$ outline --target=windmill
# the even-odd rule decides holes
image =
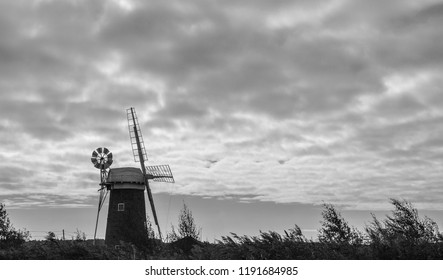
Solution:
[[[105,188],[107,175],[108,175],[107,170],[111,165],[113,161],[112,157],[113,157],[112,153],[106,148],[99,147],[92,152],[91,161],[96,168],[100,169],[100,188],[98,191],[100,192],[99,197],[97,216],[94,234],[94,245],[95,243],[97,230],[100,210],[101,210],[102,206],[107,194],[106,187]]]
[[[109,245],[117,245],[122,241],[131,242],[135,244],[145,239],[147,227],[146,221],[145,192],[146,191],[160,239],[162,239],[162,237],[157,215],[151,190],[149,184],[149,180],[163,182],[174,183],[174,179],[171,171],[169,165],[145,166],[145,162],[147,159],[144,143],[135,109],[131,107],[127,111],[127,118],[132,151],[135,161],[140,163],[141,169],[134,167],[129,167],[111,168],[107,171],[112,163],[112,155],[107,148],[98,148],[93,152],[91,160],[96,168],[101,170],[100,196],[98,210],[94,240],[95,240],[100,210],[109,190],[109,204],[106,231],[105,243]]]

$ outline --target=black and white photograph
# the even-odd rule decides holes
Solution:
[[[370,260],[443,260],[443,0],[238,0],[0,0],[0,268],[9,260]],[[273,273],[295,276],[299,270],[272,266]],[[238,274],[254,276],[266,271],[245,267]]]

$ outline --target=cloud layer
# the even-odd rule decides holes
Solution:
[[[235,198],[248,202],[255,200],[285,202],[320,203],[324,201],[341,204],[350,208],[373,209],[384,207],[388,197],[404,197],[427,209],[440,209],[443,162],[443,101],[442,88],[443,36],[440,30],[443,22],[443,3],[436,1],[402,1],[376,2],[340,0],[332,1],[156,1],[40,1],[0,1],[0,197],[19,207],[54,204],[83,206],[94,204],[99,175],[89,162],[90,153],[97,147],[106,146],[114,152],[115,166],[133,166],[127,130],[125,108],[136,106],[151,164],[171,164],[177,183],[173,189],[153,183],[153,193],[168,191],[201,196]]]

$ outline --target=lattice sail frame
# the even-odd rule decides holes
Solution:
[[[135,110],[132,111],[130,107],[129,109],[126,110],[127,114],[128,126],[131,145],[132,150],[135,162],[140,162],[139,150],[138,150],[136,138],[136,134],[134,130],[136,128],[144,160],[147,161],[148,159],[143,139],[142,135],[137,116]],[[135,128],[134,128],[134,124],[135,124]]]
[[[171,170],[169,166],[170,165],[158,165],[156,166],[145,166],[147,175],[154,181],[158,182],[175,183]]]
[[[158,166],[152,166],[148,167],[143,163],[148,160],[145,147],[138,120],[135,110],[136,109],[132,107],[126,110],[127,116],[129,132],[132,150],[135,162],[140,162],[141,168],[144,178],[147,193],[154,219],[155,223],[157,226],[160,239],[162,239],[161,231],[157,216],[153,198],[151,190],[149,184],[149,179],[153,179],[155,181],[175,183],[171,171],[168,165]]]

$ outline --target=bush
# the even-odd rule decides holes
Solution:
[[[30,239],[30,235],[28,231],[24,230],[16,230],[12,225],[9,218],[4,204],[0,204],[0,249],[3,249],[21,245],[22,244]]]
[[[186,204],[183,204],[183,208],[180,212],[178,222],[179,220],[178,228],[178,232],[176,232],[174,226],[172,226],[172,232],[168,236],[169,241],[176,241],[183,238],[188,238],[188,237],[192,238],[196,240],[200,240],[201,233],[201,229],[202,228],[198,229],[193,216],[192,211],[188,208]]]
[[[332,204],[323,204],[324,209],[322,212],[323,221],[322,223],[322,227],[319,231],[318,238],[320,242],[325,243],[333,243],[341,245],[361,245],[363,241],[363,235],[357,229],[349,227],[348,223],[335,208]]]
[[[286,231],[283,236],[278,233],[273,231],[265,232],[260,232],[260,235],[251,237],[247,236],[240,236],[232,232],[230,236],[223,236],[221,241],[211,246],[202,247],[194,249],[194,257],[197,258],[215,259],[310,259],[315,258],[313,251],[314,243],[307,240],[303,235],[299,227],[296,224],[295,227]]]
[[[437,242],[443,241],[442,236],[439,232],[437,224],[428,217],[420,218],[417,211],[412,204],[404,200],[391,199],[394,209],[391,216],[388,215],[384,221],[380,221],[373,215],[373,220],[370,225],[366,227],[366,230],[374,256],[374,258],[387,259],[415,259],[438,258],[442,258]],[[438,248],[434,251],[432,248]]]

